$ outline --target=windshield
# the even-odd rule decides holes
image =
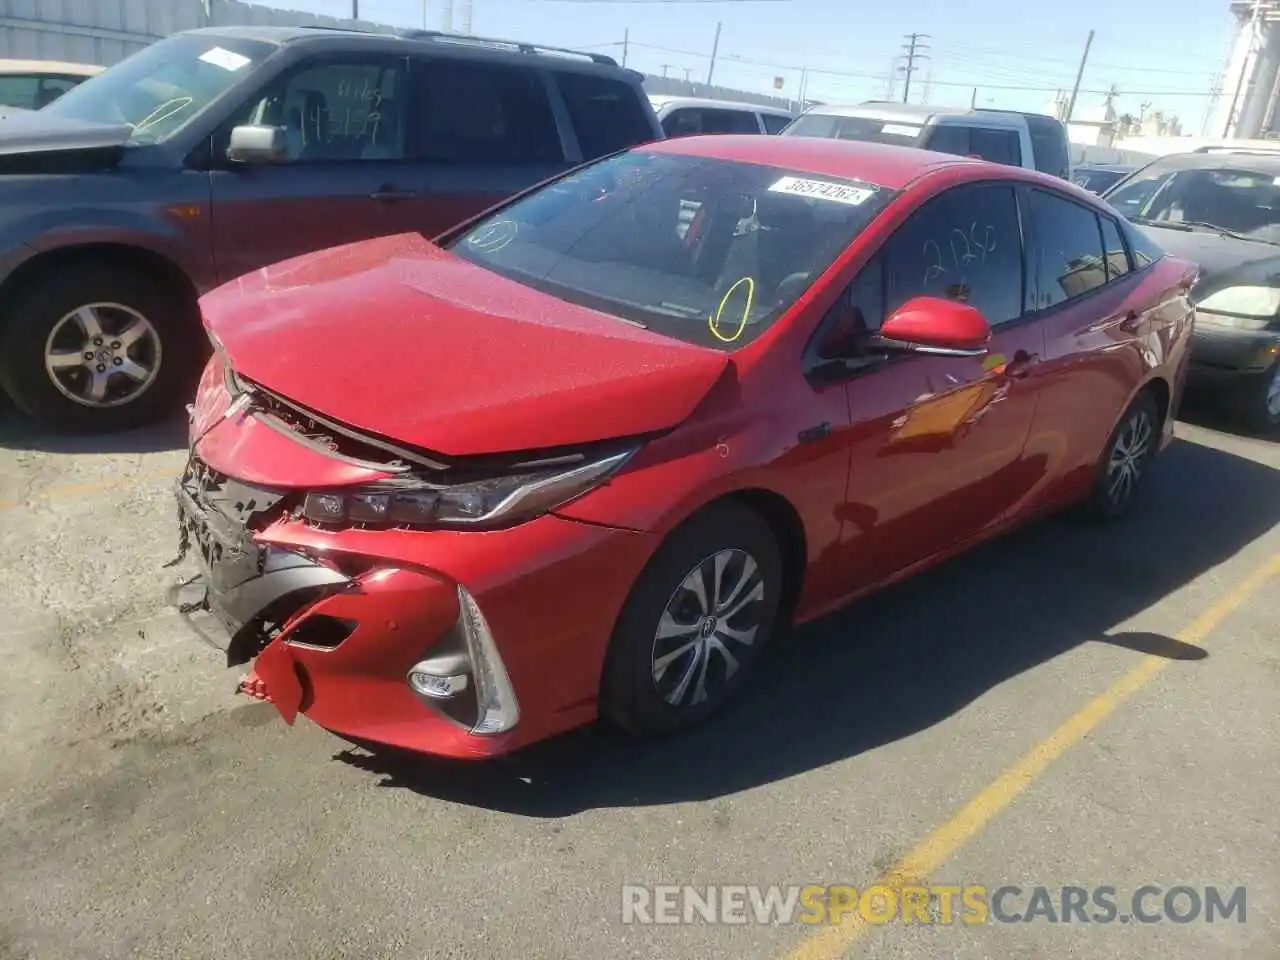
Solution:
[[[264,42],[199,35],[177,35],[153,44],[72,89],[44,109],[48,113],[79,120],[129,124],[134,130],[128,142],[135,145],[159,142],[177,132],[225,90],[242,78],[277,48]]]
[[[772,167],[713,159],[637,151],[616,156],[576,171],[488,217],[448,245],[456,255],[565,300],[602,311],[684,341],[724,350],[737,349],[760,335],[801,296],[889,200],[893,192],[864,182],[813,176]]]
[[[1106,195],[1106,200],[1129,219],[1158,226],[1165,224],[1205,225],[1261,239],[1275,240],[1280,237],[1280,188],[1276,174],[1234,169],[1192,169],[1170,170],[1166,167],[1162,170],[1152,170],[1122,184]]]
[[[889,121],[867,117],[835,116],[816,114],[807,114],[800,117],[784,130],[784,135],[852,140],[902,146],[915,146],[919,143],[923,129],[923,125]]]

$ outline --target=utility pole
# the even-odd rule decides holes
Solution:
[[[1072,117],[1091,46],[1095,33],[1091,28],[1088,35],[1072,91],[1065,112],[1064,123],[1069,123]]]
[[[929,35],[914,33],[907,35],[908,43],[904,44],[905,58],[904,74],[905,78],[902,102],[907,104],[910,91],[912,75],[917,68],[918,61],[927,58],[927,54],[923,52],[927,49],[927,45],[921,42],[929,38]]]
[[[718,45],[721,33],[722,24],[717,22],[715,34],[707,76],[707,85],[710,86],[712,82],[712,77],[716,61],[718,49]]]
[[[977,98],[978,92],[978,88],[974,87],[971,92],[970,109],[976,109]]]
[[[359,0],[352,0],[352,20],[359,20]]]
[[[624,29],[624,34],[622,54],[622,66],[625,67],[627,63],[629,44],[629,27]]]
[[[688,84],[690,81],[691,68],[685,67],[682,68],[685,75],[685,80]]]
[[[663,78],[667,78],[669,69],[672,65],[664,63],[660,65],[662,70],[662,74]]]
[[[472,0],[462,0],[461,17],[461,27],[460,31],[464,34],[470,35],[472,31]]]

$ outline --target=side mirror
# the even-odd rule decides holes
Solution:
[[[287,146],[284,128],[262,125],[241,125],[232,129],[227,153],[228,160],[242,164],[266,164],[273,163],[284,158],[287,151]]]
[[[979,311],[966,304],[943,298],[917,297],[904,304],[885,320],[870,346],[874,349],[910,352],[947,356],[980,356],[986,353],[992,336],[990,327]]]

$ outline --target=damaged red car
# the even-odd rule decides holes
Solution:
[[[725,136],[658,142],[600,160],[531,190],[432,242],[412,234],[302,256],[244,277],[204,297],[202,311],[215,349],[192,409],[190,462],[176,487],[183,545],[196,553],[200,570],[174,598],[233,664],[254,662],[249,690],[348,739],[455,757],[492,757],[603,716],[635,734],[669,732],[700,721],[726,703],[783,630],[1038,514],[1079,503],[1103,518],[1125,513],[1171,432],[1186,369],[1194,268],[1163,253],[1083,189],[1032,171],[903,148],[826,140]]]

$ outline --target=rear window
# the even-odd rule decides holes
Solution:
[[[648,116],[641,104],[641,95],[635,87],[614,78],[575,73],[557,73],[556,79],[574,127],[584,160],[592,160],[657,138]]]
[[[863,141],[902,146],[914,146],[918,145],[924,125],[882,120],[868,117],[833,116],[818,114],[807,114],[799,118],[786,129],[785,135]]]
[[[1025,116],[1030,136],[1035,166],[1037,170],[1065,179],[1070,178],[1070,157],[1066,131],[1062,124],[1050,117]]]
[[[448,245],[455,255],[550,295],[636,323],[673,338],[722,350],[734,350],[758,337],[811,286],[893,197],[894,191],[860,181],[817,177],[768,166],[673,154],[632,151],[578,169],[495,211]]]
[[[771,135],[779,134],[791,122],[792,118],[785,116],[779,116],[768,114],[763,114],[762,118],[766,132]]]

